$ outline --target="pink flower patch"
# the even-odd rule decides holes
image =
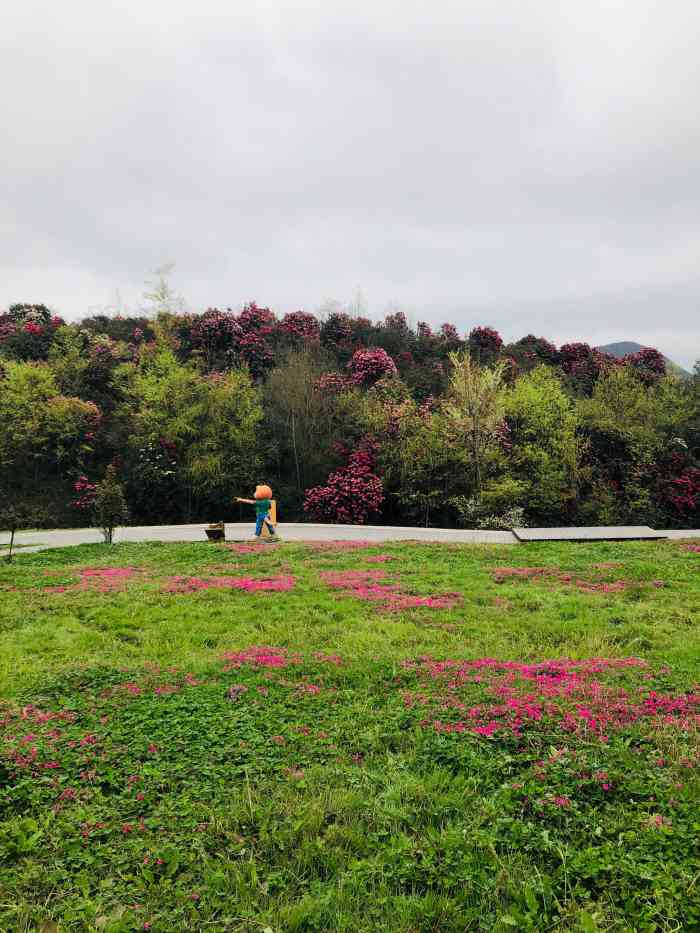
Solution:
[[[273,577],[258,579],[247,577],[231,577],[225,576],[203,579],[195,577],[189,578],[177,576],[170,578],[165,588],[168,593],[186,593],[212,589],[234,589],[252,592],[272,591],[277,592],[292,590],[296,582],[294,577],[290,575],[281,575]]]
[[[321,572],[321,579],[332,588],[340,590],[353,597],[382,604],[384,611],[398,611],[416,608],[444,609],[453,607],[461,601],[462,597],[460,593],[451,593],[427,596],[416,596],[403,592],[397,582],[387,582],[384,570],[352,570],[336,572]]]
[[[77,584],[44,587],[42,592],[51,593],[60,593],[70,591],[82,591],[92,589],[101,592],[111,592],[121,589],[124,583],[131,580],[137,575],[142,573],[141,568],[131,567],[114,567],[92,568],[88,567],[78,571],[79,580]]]
[[[322,552],[351,551],[364,550],[376,546],[376,544],[372,542],[364,540],[355,541],[345,540],[336,540],[334,541],[309,541],[305,542],[305,546],[309,549],[316,552]]]
[[[571,573],[562,572],[555,567],[496,567],[493,572],[493,581],[500,584],[509,579],[551,579],[561,584],[570,585],[583,592],[594,593],[611,593],[622,592],[640,583],[627,580],[619,580],[611,582],[596,582],[579,578]],[[617,567],[617,563],[593,565],[599,569],[607,569]],[[658,588],[665,586],[664,580],[649,581],[653,587]]]
[[[292,664],[301,664],[301,658],[297,655],[290,655],[285,649],[266,646],[253,646],[238,652],[226,652],[223,656],[226,671],[246,665],[256,668],[284,668]]]
[[[439,711],[456,710],[461,719],[450,722],[432,720],[433,727],[441,733],[470,732],[487,737],[497,733],[519,737],[534,724],[544,720],[552,730],[607,742],[611,733],[625,729],[641,721],[649,721],[687,733],[696,734],[700,728],[700,693],[672,695],[649,690],[641,670],[637,687],[629,687],[603,681],[598,675],[619,676],[629,669],[645,668],[645,662],[635,658],[610,659],[598,658],[575,660],[565,658],[533,663],[490,659],[438,661],[425,656],[413,662],[404,662],[404,668],[415,672],[423,683],[436,680],[444,687],[435,697],[426,692],[402,694],[407,708],[433,706]],[[476,706],[469,704],[469,695],[462,701],[459,690],[470,690],[473,684],[484,684],[488,699]],[[596,772],[595,779],[606,791],[613,786],[606,772]],[[432,725],[428,717],[421,721],[423,728]]]

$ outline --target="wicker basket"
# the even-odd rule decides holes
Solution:
[[[209,526],[205,530],[207,537],[210,541],[225,541],[225,529],[222,522],[221,524]]]

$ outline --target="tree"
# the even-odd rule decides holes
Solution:
[[[321,481],[330,468],[329,453],[336,427],[336,421],[331,392],[317,390],[318,382],[328,361],[324,352],[310,348],[290,352],[284,361],[270,373],[264,391],[265,409],[268,428],[264,433],[274,439],[274,448],[270,457],[274,460],[277,474],[285,485],[289,483],[290,507],[301,507],[304,489]],[[282,464],[288,464],[293,468],[283,471]]]
[[[469,333],[467,341],[470,352],[474,359],[483,365],[487,365],[493,363],[498,357],[503,345],[503,341],[498,331],[490,327],[477,326]]]
[[[493,445],[497,430],[503,419],[504,404],[503,363],[491,368],[483,368],[473,361],[468,353],[451,353],[449,358],[452,366],[448,397],[445,403],[445,412],[453,428],[462,438],[471,458],[474,480],[474,486],[477,497],[481,494],[483,465],[486,451]]]
[[[190,522],[195,506],[201,512],[222,508],[222,503],[230,503],[235,492],[253,484],[260,462],[257,441],[257,429],[262,417],[259,390],[253,386],[247,370],[234,369],[224,373],[201,374],[193,365],[180,364],[167,346],[160,344],[137,363],[122,368],[124,401],[118,413],[128,458],[132,467],[140,450],[166,443],[169,451],[168,464],[177,463],[177,483],[180,493],[178,501],[161,501],[158,505],[162,511],[171,512],[174,508]],[[138,488],[130,489],[130,500],[137,501],[145,496],[153,496],[153,490]]]
[[[23,498],[14,491],[7,488],[0,488],[0,529],[9,531],[10,535],[9,549],[6,559],[9,563],[12,559],[16,532],[25,528],[36,527],[42,525],[46,522],[48,513],[44,507],[28,498]]]
[[[96,487],[94,497],[93,512],[96,524],[101,530],[106,544],[112,544],[114,531],[118,526],[124,524],[128,519],[129,515],[123,486],[119,480],[114,465],[110,464],[107,468],[104,477]]]
[[[182,312],[185,307],[185,302],[183,297],[175,292],[169,282],[169,277],[175,267],[175,263],[166,263],[155,269],[153,273],[154,278],[147,280],[146,285],[149,290],[143,293],[147,303],[143,310],[144,315],[148,318],[154,318],[161,314],[176,314]]]
[[[432,521],[447,523],[451,500],[469,489],[468,471],[470,463],[468,451],[445,427],[445,420],[441,411],[435,411],[429,406],[418,406],[411,400],[384,407],[384,425],[376,424],[376,434],[384,439],[381,444],[378,460],[386,493],[389,500],[399,504],[398,516],[401,521],[418,522],[427,526]]]
[[[505,474],[520,482],[523,491],[520,503],[526,506],[528,516],[535,522],[550,522],[570,516],[576,506],[582,445],[577,433],[577,412],[571,399],[565,392],[561,381],[551,369],[543,365],[518,380],[506,396],[505,412],[509,433],[509,454],[505,457],[504,468]]]
[[[12,500],[47,504],[65,498],[65,488],[71,477],[82,468],[84,461],[92,455],[90,439],[100,422],[101,412],[94,403],[60,394],[55,378],[49,366],[43,363],[23,363],[9,362],[3,368],[4,375],[0,384],[0,483],[11,495]]]
[[[633,367],[624,366],[612,370],[598,379],[590,399],[579,399],[578,406],[582,427],[589,444],[589,473],[598,480],[598,494],[607,504],[607,513],[611,520],[639,521],[654,524],[669,515],[676,517],[674,481],[683,477],[686,470],[695,466],[692,450],[692,426],[697,407],[687,386],[673,377],[649,381],[642,379]]]

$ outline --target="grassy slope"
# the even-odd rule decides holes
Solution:
[[[25,930],[54,919],[63,929],[252,930],[676,929],[700,926],[695,888],[700,870],[696,735],[655,722],[631,725],[603,741],[592,735],[565,735],[548,721],[531,725],[523,736],[444,734],[419,724],[435,716],[406,706],[405,692],[435,695],[442,720],[463,714],[443,711],[448,685],[402,670],[401,661],[418,657],[528,659],[640,656],[648,661],[651,680],[641,683],[639,670],[600,674],[600,684],[678,694],[693,689],[700,667],[700,556],[670,542],[503,547],[379,546],[356,552],[320,552],[289,544],[241,555],[209,545],[96,545],[24,556],[0,570],[0,712],[6,708],[6,751],[38,747],[37,761],[18,768],[8,757],[0,778],[0,929]],[[320,571],[380,568],[414,594],[462,593],[458,608],[382,613],[377,605],[332,591],[319,580]],[[291,592],[251,593],[219,590],[182,594],[163,592],[166,577],[295,575]],[[590,581],[629,581],[625,592],[590,593],[556,579],[493,581],[493,569],[504,565],[553,567]],[[252,645],[277,645],[301,654],[300,662],[278,669],[222,668],[222,654]],[[46,586],[75,585],[78,567],[142,567],[143,574],[111,593],[92,589],[47,593]],[[43,710],[72,710],[76,722],[45,722],[17,720],[19,706],[31,702]],[[469,683],[463,698],[469,704],[483,702],[489,684]],[[605,794],[590,775],[613,774]],[[342,665],[313,658],[316,651],[343,657]],[[232,683],[246,688],[230,702],[223,694]],[[397,558],[375,566],[365,558],[381,553]],[[166,683],[178,687],[174,693],[153,692]]]

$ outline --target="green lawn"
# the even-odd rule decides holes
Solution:
[[[700,554],[679,541],[508,546],[379,545],[349,550],[287,544],[232,549],[205,543],[97,545],[20,556],[0,569],[0,930],[240,931],[689,930],[700,929]]]

